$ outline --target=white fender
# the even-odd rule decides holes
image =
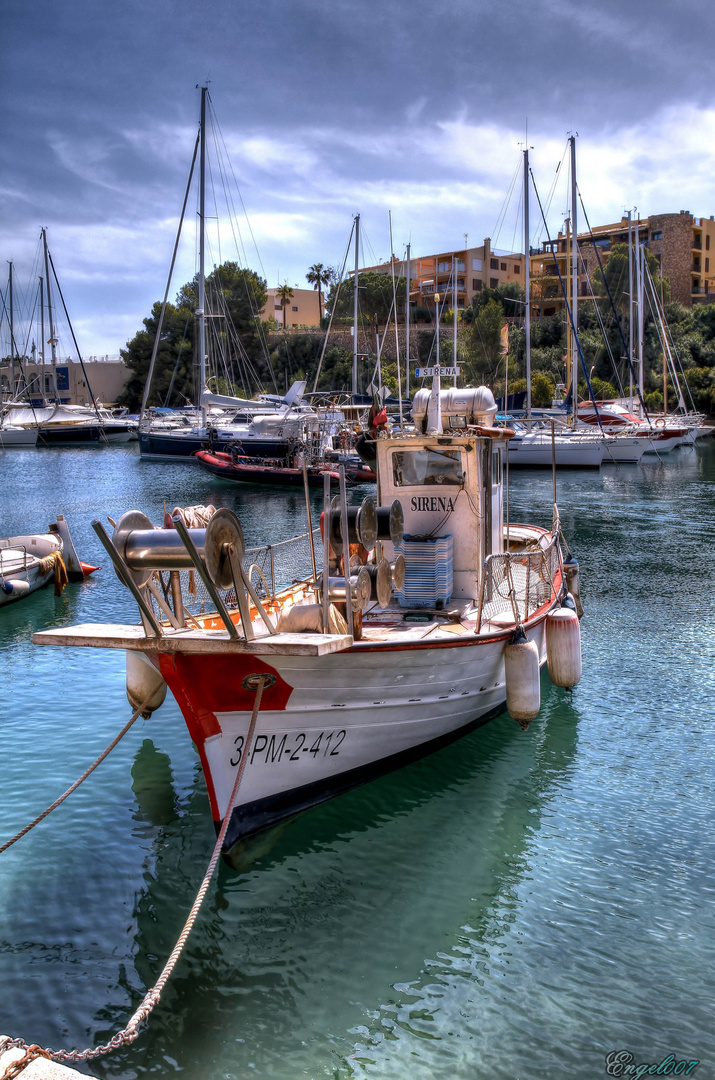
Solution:
[[[507,643],[504,653],[507,709],[511,716],[525,729],[530,721],[537,716],[540,709],[540,672],[538,647],[534,641],[527,640],[523,632],[514,634],[517,640]]]
[[[580,681],[582,670],[580,624],[576,611],[568,607],[562,607],[547,616],[545,623],[545,634],[548,670],[551,681],[554,685],[566,688],[574,686]]]
[[[143,656],[141,652],[126,650],[126,691],[128,700],[133,709],[137,709],[151,693],[152,695],[142,714],[146,719],[163,704],[167,691],[167,685],[160,673],[147,658]]]

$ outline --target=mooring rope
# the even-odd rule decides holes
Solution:
[[[0,855],[25,835],[40,822],[44,819],[73,793],[107,756],[128,731],[148,705],[155,692],[154,689],[136,710],[127,723],[111,743],[75,782],[54,802],[32,821],[13,837],[0,846]]]
[[[252,742],[264,687],[267,680],[267,676],[260,676],[256,686],[256,697],[249,725],[244,752],[242,753],[233,788],[212,855],[202,882],[183,929],[156,983],[145,995],[139,1007],[130,1019],[125,1028],[115,1034],[107,1043],[83,1050],[54,1050],[50,1048],[42,1049],[35,1045],[32,1049],[36,1056],[43,1056],[60,1063],[89,1061],[105,1055],[122,1046],[128,1046],[138,1038],[140,1024],[147,1019],[160,999],[164,987],[181,955],[198,915],[219,859]],[[3,1046],[3,1050],[17,1047],[27,1051],[31,1049],[23,1039],[12,1039]]]

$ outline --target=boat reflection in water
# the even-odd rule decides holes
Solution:
[[[242,874],[221,865],[217,886],[160,1004],[139,1043],[111,1059],[120,1076],[136,1076],[138,1070],[165,1073],[167,1052],[192,1075],[242,1075],[252,1067],[276,1078],[319,1074],[353,1076],[348,1058],[374,1060],[386,1025],[392,1027],[391,1054],[401,1031],[424,1030],[426,1054],[430,1037],[440,1037],[432,1015],[438,994],[441,1011],[451,999],[449,982],[461,973],[473,998],[480,996],[479,974],[488,947],[503,926],[529,868],[529,849],[552,799],[567,780],[577,745],[577,717],[563,691],[549,687],[544,675],[544,708],[526,739],[507,715],[434,755],[295,819],[273,838],[272,847]],[[138,802],[135,828],[142,837],[154,832],[143,870],[146,886],[133,911],[137,926],[125,950],[136,972],[126,978],[136,994],[155,982],[194,897],[207,842],[204,782],[198,766],[193,787],[183,798],[175,795],[168,758],[145,739],[132,769]],[[92,1039],[113,1033],[105,1011],[94,1018]]]

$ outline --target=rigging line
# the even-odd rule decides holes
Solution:
[[[274,388],[278,392],[270,359],[270,354],[263,328],[260,323],[260,312],[255,302],[255,297],[246,277],[248,260],[232,194],[226,182],[227,177],[225,165],[221,166],[225,159],[231,171],[240,199],[264,279],[267,277],[244,204],[236,181],[228,151],[214,109],[210,108],[209,114],[222,184],[230,225],[247,295],[253,316],[256,321],[256,332],[266,365],[270,373]],[[217,130],[221,140],[221,145],[216,135]]]
[[[351,246],[355,228],[355,220],[353,220],[352,226],[347,245],[334,299],[332,304],[329,322],[326,330],[321,352],[313,384],[313,394],[317,389],[317,385],[321,370],[337,305],[341,287],[344,277],[347,260]]]
[[[173,389],[184,345],[187,338],[187,332],[192,317],[190,313],[187,318],[182,336],[176,361],[167,393],[164,403],[164,407],[168,407],[170,399]]]
[[[495,237],[495,245],[501,229],[501,224],[506,215],[513,191],[515,185],[520,171],[520,162],[517,162],[516,168],[509,185],[498,214],[493,230],[492,230]]]
[[[182,208],[164,296],[159,318],[148,371],[145,383],[141,404],[139,422],[141,424],[147,404],[153,374],[160,342],[161,332],[165,312],[183,224],[198,150],[201,133],[199,131],[196,138],[188,180]]]
[[[516,252],[516,245],[517,229],[519,228],[520,220],[524,221],[522,217],[523,211],[523,190],[519,196],[517,207],[517,212],[514,221],[514,229],[512,241],[512,252]],[[525,252],[524,258],[529,258],[529,253]],[[521,231],[523,232],[523,227]]]
[[[591,281],[588,277],[586,265],[580,247],[578,253],[584,273],[588,282],[590,298],[592,300],[606,348],[612,365],[620,395],[624,397],[625,393],[615,359],[613,354],[599,306],[596,300]]]
[[[530,169],[534,190],[547,234],[547,239],[550,246],[560,283],[565,306],[573,333],[573,338],[575,342],[590,395],[596,414],[601,433],[605,434],[601,421],[588,371],[573,317],[573,312],[567,298],[566,290],[544,215],[541,202],[533,173]],[[577,413],[578,401],[574,400],[572,405],[575,416]]]
[[[36,423],[38,423],[34,407],[32,403],[32,399],[29,397],[30,387],[27,382],[23,367],[22,360],[19,356],[13,357],[19,366],[23,384],[22,394],[27,395],[29,404],[33,414]],[[9,325],[9,314],[6,306],[5,297],[0,294],[3,309],[8,318],[8,327]],[[13,334],[10,339],[12,351],[15,344]],[[13,400],[16,399],[15,388],[13,385]]]
[[[654,312],[650,297],[647,298],[653,315],[659,337],[663,343],[663,351],[668,359],[675,388],[677,388],[680,408],[687,412],[683,395],[667,337],[667,325],[664,311],[660,305],[654,281],[646,260],[644,260],[646,275],[646,284],[650,284],[651,291],[656,310]],[[695,409],[694,403],[680,359],[673,343],[673,350],[678,360],[678,365],[690,397],[693,410]]]
[[[237,182],[231,161],[226,150],[227,158],[238,196],[245,216],[248,228],[251,235],[264,278],[268,278],[261,259],[260,253],[258,248],[248,214],[247,213],[242,194]],[[220,124],[213,109],[210,96],[209,94],[210,112],[214,116],[216,126],[222,142],[225,148],[225,141]]]
[[[71,334],[87,386],[97,417],[101,425],[101,418],[99,414],[98,408],[80,350],[75,336],[74,331],[67,309],[50,250],[48,251],[49,262],[67,320]],[[108,441],[103,426],[102,429],[105,441]]]
[[[569,149],[569,143],[567,139],[561,159],[557,164],[545,204],[545,211],[547,218],[550,212],[558,181],[560,177],[564,162]],[[537,242],[539,242],[544,230],[543,223],[539,228],[537,235]]]
[[[647,408],[639,387],[639,383],[632,358],[629,354],[628,347],[615,303],[605,273],[598,246],[589,221],[581,195],[579,190],[579,198],[591,240],[597,259],[602,279],[606,288],[609,300],[616,322],[624,351],[627,358],[630,371],[637,394],[646,419],[650,422]],[[622,266],[618,284],[622,285],[622,279],[626,266]]]

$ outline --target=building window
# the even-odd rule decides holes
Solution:
[[[497,259],[491,258],[490,261],[490,268],[494,270],[498,270],[499,266],[499,262]]]
[[[280,311],[282,310],[282,305],[279,304],[275,304],[274,307],[275,310]]]
[[[297,312],[298,311],[298,307],[296,306],[292,306],[292,310],[293,312]]]
[[[710,235],[706,234],[705,242],[705,246],[706,250],[710,250]]]
[[[473,279],[472,285],[473,291],[478,292],[482,291],[483,283],[480,279]]]
[[[709,281],[706,279],[704,283],[704,290],[705,294],[709,294]]]
[[[490,278],[490,288],[495,290],[498,286],[499,282],[497,278]]]
[[[705,272],[709,272],[709,257],[705,257]]]
[[[515,275],[519,275],[521,273],[521,269],[520,265],[515,264],[514,267],[514,271],[513,271]]]
[[[456,259],[456,267],[458,272],[465,272],[465,263],[463,259]]]
[[[502,262],[500,265],[500,269],[503,271],[507,271],[507,264],[506,262]]]
[[[653,241],[662,240],[662,231],[658,230],[660,231],[656,231],[652,232],[651,236],[651,240]]]
[[[474,258],[472,261],[472,267],[473,271],[482,271],[482,260]]]

